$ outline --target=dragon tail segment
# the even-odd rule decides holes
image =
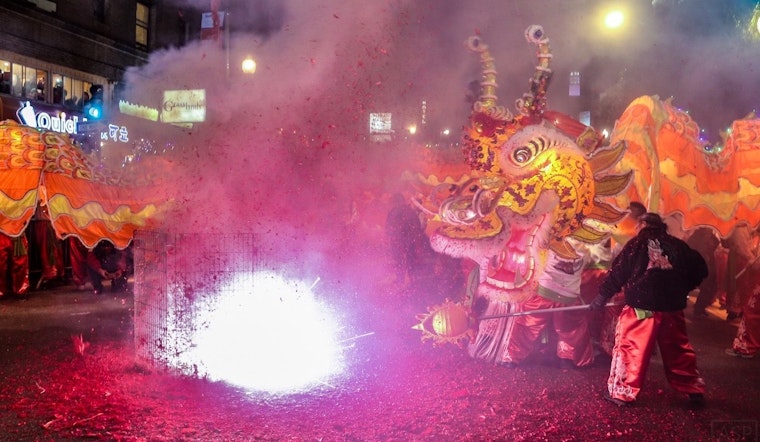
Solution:
[[[684,231],[700,225],[712,226],[722,236],[727,236],[737,223],[745,223],[754,228],[760,225],[760,119],[751,114],[732,123],[730,130],[722,133],[722,144],[710,144],[700,138],[700,128],[686,112],[675,107],[670,100],[662,100],[655,96],[642,96],[633,101],[618,120],[611,136],[611,141],[626,143],[626,151],[616,170],[633,174],[632,185],[622,196],[617,198],[618,205],[623,206],[633,200],[640,201],[651,210],[666,216],[674,214],[682,215]]]

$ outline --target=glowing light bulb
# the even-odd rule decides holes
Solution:
[[[614,29],[621,27],[624,21],[624,16],[622,12],[618,10],[614,10],[609,12],[605,17],[604,22],[606,27]]]
[[[242,71],[247,74],[251,74],[255,73],[256,69],[256,62],[251,57],[247,57],[242,63]]]

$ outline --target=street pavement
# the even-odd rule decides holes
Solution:
[[[43,290],[34,290],[21,299],[0,299],[0,341],[10,343],[23,339],[39,351],[26,354],[36,358],[22,367],[33,367],[45,358],[39,357],[66,338],[84,334],[89,343],[134,339],[134,297],[132,292],[112,293],[107,289],[100,295],[93,294],[91,290],[77,291],[71,285]],[[688,419],[702,419],[706,425],[741,424],[751,429],[751,437],[742,439],[712,439],[717,440],[760,440],[760,371],[758,365],[760,357],[749,359],[736,358],[725,354],[725,349],[730,347],[739,323],[726,321],[726,312],[714,306],[708,308],[708,318],[692,318],[692,298],[686,311],[688,334],[697,355],[698,368],[706,383],[707,406],[703,414],[689,415]],[[663,379],[663,367],[659,355],[654,354],[648,371],[644,397],[645,405],[623,415],[636,422],[636,415],[649,420],[648,407],[664,410],[670,418],[678,414],[667,405],[667,385]],[[600,357],[586,374],[596,380],[600,392],[609,369],[609,358]],[[9,371],[7,361],[13,361],[16,348],[8,343],[4,354],[0,355],[0,366]],[[551,382],[541,379],[542,367],[535,370],[536,382]],[[396,338],[405,339],[403,331],[397,330]],[[533,373],[527,366],[521,373]],[[407,323],[414,324],[414,319],[409,317]],[[610,413],[616,412],[611,404]],[[614,413],[608,419],[616,419]]]
[[[86,331],[91,317],[121,317],[132,314],[134,310],[133,280],[130,279],[127,292],[112,293],[107,284],[103,293],[95,295],[88,284],[86,290],[78,291],[75,286],[66,285],[52,288],[33,290],[22,297],[0,297],[0,330],[37,330],[48,328],[66,328]],[[693,298],[690,298],[689,306],[686,311],[688,329],[691,339],[700,359],[714,356],[725,359],[724,349],[729,347],[738,327],[738,321],[726,322],[726,311],[718,308],[717,304],[707,308],[708,316],[704,318],[695,318],[691,316]]]
[[[52,288],[33,290],[20,297],[0,297],[0,333],[4,330],[39,330],[47,328],[61,328],[85,331],[90,327],[92,317],[115,316],[119,313],[128,313],[132,311],[134,304],[131,290],[132,284],[130,280],[129,291],[120,293],[110,293],[107,284],[103,294],[95,295],[89,285],[86,290],[78,291],[75,286],[61,286]]]

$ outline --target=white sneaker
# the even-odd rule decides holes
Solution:
[[[739,357],[745,359],[752,359],[754,356],[754,354],[740,353],[736,351],[733,348],[729,348],[725,350],[725,354],[726,354],[733,357]]]

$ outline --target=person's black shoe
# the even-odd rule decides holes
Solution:
[[[605,400],[614,404],[618,406],[619,407],[628,407],[633,405],[633,401],[623,401],[623,400],[611,397],[607,391],[603,395],[604,400]]]
[[[689,405],[693,407],[701,407],[705,405],[705,401],[704,394],[700,393],[690,393],[692,394],[688,394]]]
[[[497,365],[500,367],[511,369],[513,369],[517,367],[517,364],[513,363],[515,362],[507,361],[500,361],[502,362],[497,362],[496,366]]]

